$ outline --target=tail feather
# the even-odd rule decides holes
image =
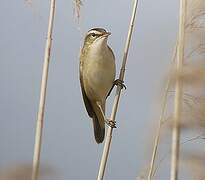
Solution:
[[[98,144],[103,142],[105,134],[105,127],[101,127],[99,122],[97,118],[97,116],[95,116],[93,117],[93,121],[94,133],[95,139]]]
[[[92,118],[93,118],[94,133],[95,137],[97,143],[102,143],[104,139],[105,133],[105,126],[104,117],[102,113],[102,112],[97,104],[93,104],[93,108],[95,113],[94,114]],[[105,103],[103,103],[102,106],[103,113],[105,113]]]

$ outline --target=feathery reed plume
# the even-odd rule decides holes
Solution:
[[[135,0],[134,2],[132,14],[131,19],[126,42],[125,47],[122,64],[121,67],[119,78],[122,82],[123,81],[125,73],[125,69],[127,60],[128,53],[131,41],[132,32],[133,32],[134,25],[136,14],[138,4],[138,0]],[[113,128],[109,126],[107,130],[107,133],[104,146],[103,152],[100,165],[98,176],[97,180],[103,180],[105,169],[109,152],[111,143]],[[113,104],[112,111],[110,119],[113,122],[115,122],[115,119],[119,103],[121,91],[121,87],[119,84],[117,87],[115,96]]]
[[[183,17],[184,19],[180,19],[180,25],[183,21],[182,27],[180,31],[183,36],[182,40],[183,51],[178,51],[178,53],[182,52],[185,54],[180,58],[185,61],[180,63],[182,69],[177,68],[172,73],[171,78],[173,76],[172,80],[178,87],[175,91],[176,96],[178,93],[178,99],[175,95],[175,107],[174,118],[175,122],[173,130],[177,130],[178,127],[183,130],[192,130],[193,133],[194,128],[202,130],[204,134],[205,121],[204,104],[205,104],[204,91],[205,85],[204,87],[205,77],[204,71],[205,67],[204,60],[205,50],[204,52],[205,46],[204,30],[205,28],[204,24],[205,10],[205,2],[200,0],[188,0],[184,2],[184,8],[182,8],[182,4],[180,6],[184,13],[180,15],[181,18]],[[178,176],[179,146],[179,140],[180,130],[177,131],[173,131],[173,137],[176,139],[173,141],[172,152],[172,159],[171,180],[175,180]],[[176,122],[177,118],[175,117],[180,117],[180,121]],[[186,32],[186,45],[184,41],[185,36]],[[182,84],[179,83],[183,83],[183,88],[184,94],[182,91]],[[178,54],[177,60],[179,60],[180,54]],[[181,48],[179,44],[178,49]],[[185,12],[187,13],[185,18]],[[179,109],[176,107],[179,106]],[[188,9],[186,12],[186,8]]]
[[[184,106],[183,111],[183,118],[181,124],[184,130],[193,129],[194,127],[201,128],[204,132],[205,128],[205,112],[204,114],[205,96],[204,92],[205,86],[204,84],[205,80],[205,64],[204,60],[205,56],[205,19],[204,21],[205,13],[205,2],[201,0],[187,0],[187,7],[186,30],[186,35],[185,62],[183,68],[183,70],[180,75],[180,78],[183,84],[185,91],[183,94],[183,101]],[[174,78],[177,76],[173,73]]]
[[[39,169],[40,161],[41,146],[42,142],[42,138],[43,124],[45,107],[46,93],[48,76],[48,72],[50,59],[51,50],[52,40],[52,35],[54,19],[55,9],[55,0],[51,0],[50,5],[50,11],[47,36],[45,51],[44,57],[44,61],[42,77],[40,94],[40,98],[38,114],[36,129],[35,143],[33,159],[32,179],[33,180],[38,180]]]
[[[172,144],[171,163],[170,176],[170,180],[177,180],[178,178],[179,156],[180,134],[180,125],[182,106],[182,92],[183,94],[182,86],[182,82],[180,78],[179,79],[179,75],[182,71],[182,68],[184,59],[184,55],[185,35],[185,28],[186,8],[186,0],[181,0],[180,3],[180,11],[179,30],[178,38],[177,55],[176,63],[177,77],[175,87],[175,91],[174,110],[174,119],[172,132]]]
[[[187,62],[183,71],[181,77],[186,87],[187,91],[186,95],[188,98],[186,109],[184,115],[188,121],[184,121],[184,126],[185,124],[186,129],[192,129],[195,127],[199,130],[205,132],[205,112],[204,114],[205,96],[204,92],[205,86],[204,84],[205,80],[205,61],[204,63],[205,57],[205,19],[204,21],[205,13],[205,1],[201,0],[187,0],[187,14],[186,31],[187,47],[186,60]]]
[[[81,7],[83,4],[81,0],[80,0],[75,0],[73,1],[74,5],[74,13],[78,20],[79,22],[80,16]]]
[[[205,97],[204,91],[205,85],[204,86],[205,78],[205,65],[204,61],[205,51],[205,19],[204,21],[205,13],[205,1],[201,0],[186,0],[187,5],[186,8],[187,8],[186,15],[183,25],[184,37],[186,34],[186,44],[184,41],[184,57],[183,68],[179,73],[178,69],[175,69],[169,73],[169,88],[165,89],[172,94],[177,92],[173,89],[177,81],[183,82],[183,92],[180,93],[181,99],[179,103],[183,106],[183,111],[182,109],[179,111],[180,115],[180,122],[177,123],[181,130],[185,131],[192,130],[190,131],[196,130],[205,133]],[[159,134],[162,126],[159,121],[158,131],[155,139],[153,152],[149,170],[148,179],[151,180],[156,172],[156,166],[154,169],[154,162],[156,158],[160,135]],[[170,121],[166,121],[169,129],[166,130],[172,129],[173,125]],[[171,118],[165,117],[163,118],[169,119],[173,119],[171,114]],[[166,100],[162,101],[167,104]],[[162,107],[162,113],[164,108]]]

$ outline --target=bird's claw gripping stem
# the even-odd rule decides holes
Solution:
[[[118,86],[118,84],[121,88],[121,89],[125,88],[126,90],[126,86],[124,85],[124,81],[119,79],[116,79],[113,83],[113,84],[110,90],[107,95],[107,97],[110,95],[115,85]]]
[[[117,128],[116,125],[116,121],[111,120],[107,119],[105,120],[107,121],[105,121],[107,125],[111,127],[112,128]]]
[[[124,81],[120,79],[116,79],[113,84],[118,86],[118,84],[121,88],[121,89],[125,88],[126,90],[126,86],[124,85]]]

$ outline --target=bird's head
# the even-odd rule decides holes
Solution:
[[[105,29],[101,28],[92,28],[94,29],[90,29],[87,33],[85,37],[84,44],[84,46],[90,46],[94,44],[107,44],[107,40],[108,36],[112,33],[106,31]]]

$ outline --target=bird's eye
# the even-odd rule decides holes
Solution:
[[[92,32],[91,37],[95,38],[93,37],[96,37],[96,35],[97,34],[93,33]]]

